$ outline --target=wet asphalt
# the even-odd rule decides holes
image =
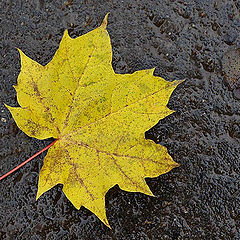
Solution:
[[[76,37],[98,27],[106,13],[110,11],[108,28],[113,48],[113,68],[118,74],[131,73],[137,70],[156,67],[155,74],[171,81],[177,79],[187,79],[173,93],[168,106],[177,112],[161,121],[146,133],[147,137],[167,147],[170,154],[181,166],[166,174],[154,179],[146,179],[156,198],[137,193],[123,192],[117,185],[109,191],[106,198],[107,214],[112,230],[108,229],[94,214],[84,208],[76,210],[62,193],[61,186],[56,186],[36,201],[38,175],[43,162],[44,154],[38,157],[0,183],[0,239],[29,239],[33,240],[52,239],[110,240],[207,239],[240,239],[240,187],[240,42],[239,36],[240,24],[240,0],[152,0],[120,1],[74,0],[62,1],[32,0],[0,0],[0,149],[0,171],[1,175],[14,167],[50,143],[52,139],[42,141],[28,137],[17,127],[3,103],[13,106],[18,106],[15,92],[13,88],[20,70],[20,59],[16,48],[20,48],[31,58],[44,65],[49,62],[57,49],[64,30],[69,29],[70,37]]]

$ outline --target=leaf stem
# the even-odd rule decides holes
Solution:
[[[0,177],[0,181],[6,177],[20,168],[30,161],[34,158],[39,155],[43,152],[45,151],[55,144],[58,139],[57,139],[50,144],[38,152],[36,153],[28,159],[23,162],[13,169],[8,172],[2,176]]]

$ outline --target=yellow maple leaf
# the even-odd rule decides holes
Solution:
[[[125,191],[139,192],[153,196],[153,195],[145,181],[145,177],[156,177],[169,171],[173,168],[178,166],[169,155],[166,148],[149,140],[145,140],[144,133],[161,119],[172,113],[166,106],[173,91],[181,81],[168,82],[159,77],[153,76],[154,69],[138,71],[132,74],[116,74],[112,67],[112,52],[110,40],[106,27],[107,23],[107,15],[100,27],[80,37],[73,39],[65,32],[59,47],[51,61],[44,67],[28,57],[20,50],[21,62],[21,71],[18,78],[18,84],[15,88],[17,92],[17,99],[21,107],[8,107],[19,128],[32,138],[43,139],[52,137],[59,140],[49,149],[42,168],[40,172],[37,198],[57,184],[63,184],[63,191],[67,197],[78,210],[82,205],[91,211],[108,226],[105,208],[105,196],[108,190],[117,184]]]

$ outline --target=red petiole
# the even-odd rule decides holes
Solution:
[[[28,159],[23,162],[19,165],[2,176],[0,177],[0,181],[6,177],[20,168],[30,161],[34,158],[39,155],[43,152],[45,151],[55,144],[58,139],[57,139],[50,144],[35,154]]]

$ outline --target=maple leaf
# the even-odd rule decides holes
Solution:
[[[54,145],[49,149],[39,176],[37,199],[44,193],[57,184],[63,184],[63,191],[67,197],[78,210],[82,205],[91,211],[108,226],[105,207],[105,196],[109,189],[118,184],[121,189],[127,191],[139,192],[153,196],[153,195],[145,181],[146,177],[156,177],[169,171],[173,168],[178,166],[167,152],[167,148],[145,139],[144,133],[161,119],[174,112],[166,106],[173,91],[181,81],[168,82],[159,77],[153,76],[154,69],[143,70],[130,74],[116,74],[112,67],[112,52],[110,40],[106,27],[107,23],[107,15],[99,28],[72,40],[66,29],[60,45],[53,58],[47,65],[43,66],[29,58],[20,49],[21,63],[21,68],[16,89],[18,102],[21,107],[8,107],[19,128],[29,136],[39,139],[54,138],[58,139]]]

